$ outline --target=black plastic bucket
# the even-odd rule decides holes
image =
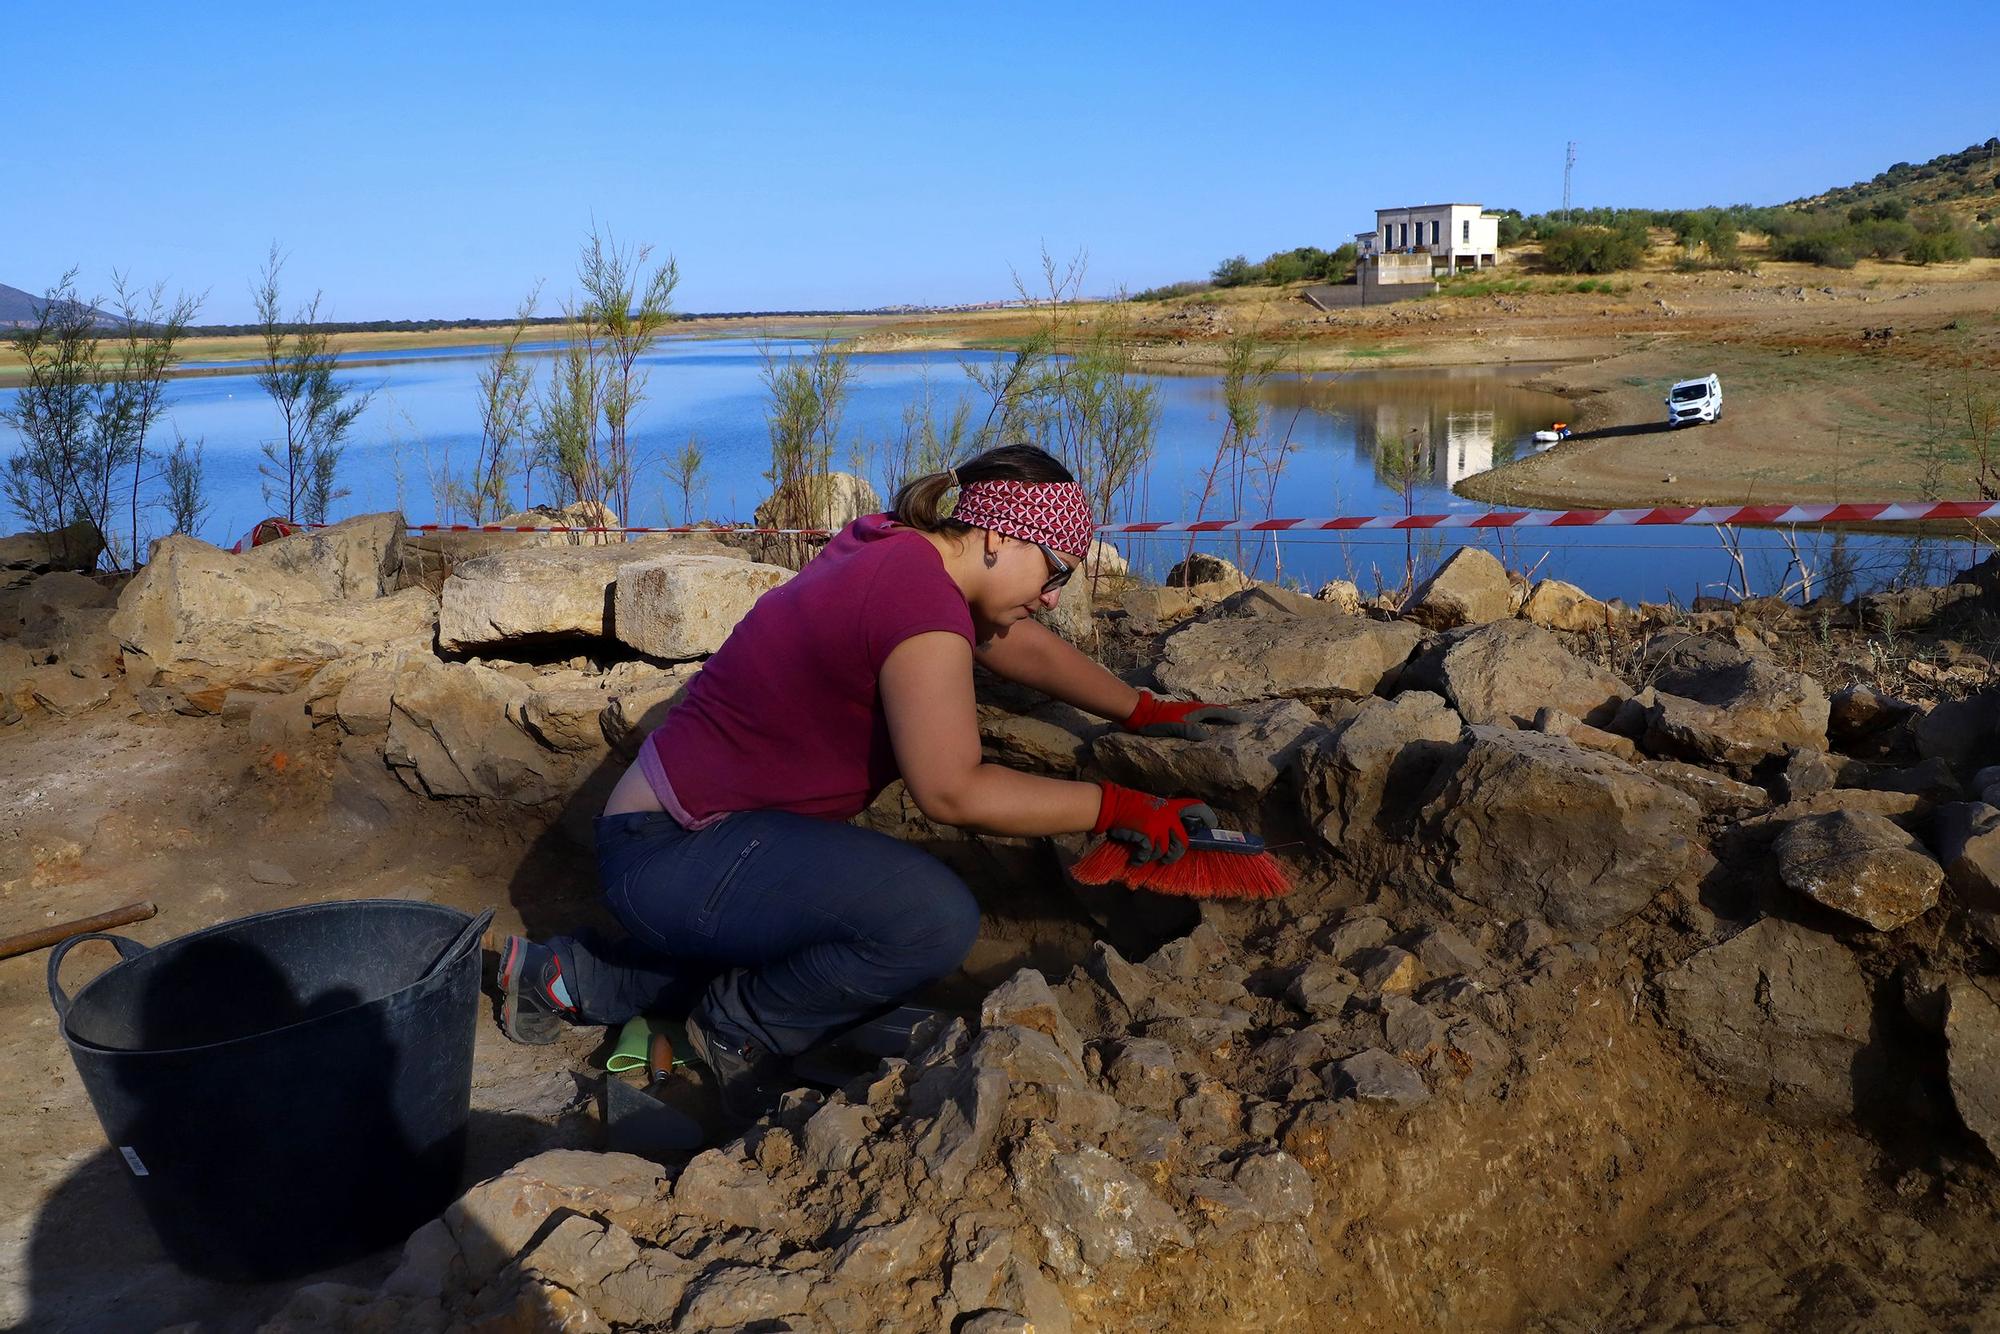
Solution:
[[[246,1280],[294,1276],[397,1243],[453,1200],[463,1170],[480,978],[479,937],[490,918],[420,901],[368,900],[323,903],[250,916],[148,948],[122,937],[93,933],[63,942],[49,959],[49,988],[70,1053],[112,1147],[121,1155],[152,1226],[175,1263],[202,1276]],[[57,980],[67,950],[88,938],[111,941],[123,959],[69,998]]]

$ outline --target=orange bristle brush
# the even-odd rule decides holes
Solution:
[[[1100,885],[1116,881],[1129,887],[1163,894],[1202,898],[1277,898],[1290,892],[1292,886],[1282,866],[1266,851],[1264,841],[1255,835],[1230,830],[1190,828],[1187,851],[1174,863],[1158,859],[1144,863],[1133,862],[1130,844],[1107,838],[1071,866],[1069,874],[1080,884]]]

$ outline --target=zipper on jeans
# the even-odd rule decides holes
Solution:
[[[748,857],[760,846],[761,840],[753,838],[738,854],[731,866],[718,881],[705,902],[702,911],[704,916],[714,911],[723,894],[744,866]]]

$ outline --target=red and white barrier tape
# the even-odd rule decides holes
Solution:
[[[1938,502],[1873,502],[1815,505],[1765,505],[1461,512],[1444,514],[1362,515],[1328,517],[1138,522],[1099,525],[1098,533],[1117,535],[1396,530],[1679,525],[1708,526],[1776,526],[1940,520],[2000,519],[2000,501],[1942,501]],[[830,536],[833,530],[804,528],[669,526],[642,527],[514,526],[433,523],[410,526],[416,532],[765,535]]]
[[[700,526],[624,526],[620,527],[584,526],[519,526],[452,524],[432,524],[409,525],[409,531],[426,532],[545,533],[608,534],[615,533],[741,535],[749,534],[780,535],[831,536],[835,530],[802,528],[732,527]]]
[[[1412,529],[1692,525],[1759,526],[2000,518],[2000,502],[1888,502],[1817,505],[1767,505],[1635,508],[1594,510],[1469,512],[1465,513],[1123,523],[1099,526],[1098,532],[1114,534],[1390,530]]]

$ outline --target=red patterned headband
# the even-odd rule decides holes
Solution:
[[[987,480],[963,485],[951,519],[1032,542],[1040,542],[1060,552],[1087,555],[1095,529],[1089,505],[1080,486],[1073,482],[1031,483],[1012,480]]]

